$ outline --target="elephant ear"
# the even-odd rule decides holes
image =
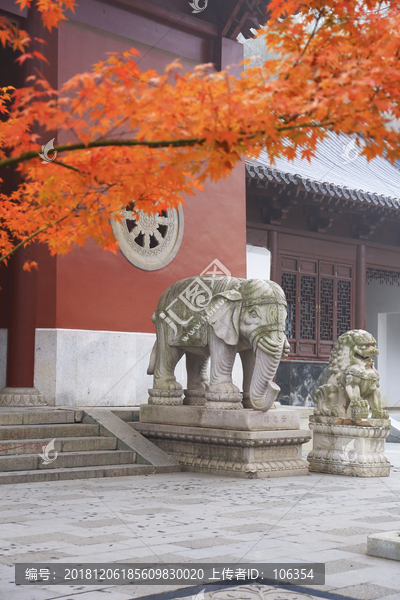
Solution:
[[[242,295],[237,291],[229,290],[221,293],[214,296],[207,308],[207,320],[212,327],[216,335],[228,345],[237,345],[239,340],[239,325],[242,302]]]

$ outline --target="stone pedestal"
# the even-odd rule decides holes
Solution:
[[[186,405],[200,406],[204,406],[206,402],[205,394],[205,390],[194,390],[184,389],[184,395],[183,404]]]
[[[370,418],[362,420],[348,418],[328,417],[312,415],[310,419],[310,428],[313,432],[313,448],[307,458],[309,465],[310,471],[360,477],[375,477],[388,476],[390,472],[390,463],[385,454],[385,440],[390,431],[390,422],[386,419],[374,419]]]
[[[43,406],[47,405],[45,398],[36,388],[30,387],[17,388],[15,387],[5,387],[0,390],[0,406],[11,406],[9,407],[17,406]]]
[[[300,475],[308,475],[308,464],[302,457],[302,444],[308,442],[311,436],[310,432],[300,429],[299,413],[282,409],[272,409],[267,412],[242,409],[234,410],[211,410],[198,406],[183,406],[177,407],[142,405],[140,411],[140,423],[131,423],[134,428],[177,461],[185,471],[222,475],[244,478],[261,478]]]
[[[149,397],[148,401],[149,405],[166,406],[174,406],[183,404],[182,391],[181,389],[177,390],[173,390],[167,391],[156,389],[148,389]]]

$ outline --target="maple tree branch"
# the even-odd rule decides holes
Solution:
[[[293,125],[289,125],[280,127],[277,127],[277,131],[281,131],[292,130],[301,128],[305,127],[310,128],[324,128],[331,125],[335,125],[335,121],[329,122],[330,121],[323,123],[309,123]]]
[[[304,55],[308,47],[315,35],[317,31],[317,28],[322,16],[320,11],[319,10],[318,16],[316,20],[314,28],[303,50],[300,55],[300,58]]]
[[[43,232],[50,227],[56,225],[68,217],[71,214],[69,213],[56,221],[48,224],[42,227],[28,237],[23,240],[13,247],[9,252],[2,256],[0,256],[0,263],[8,258],[19,249],[19,248],[28,243],[38,235]]]
[[[197,144],[202,145],[207,140],[196,138],[182,138],[184,139],[171,140],[149,141],[141,141],[133,139],[123,140],[112,140],[92,141],[87,144],[81,143],[58,145],[53,148],[54,152],[69,152],[78,150],[82,150],[99,147],[122,146],[143,146],[151,148],[159,148],[178,147],[193,146]],[[0,160],[0,169],[4,168],[11,165],[29,161],[38,158],[38,151],[29,151],[18,156]],[[66,166],[64,163],[57,162],[58,165]]]
[[[49,228],[57,225],[82,207],[80,203],[78,203],[65,215],[54,221],[42,227],[37,230],[32,234],[20,242],[4,255],[0,256],[0,263],[8,258],[13,254],[21,247],[31,241],[41,233],[45,231]],[[102,192],[107,191],[116,185],[118,183],[114,183],[106,186],[106,190]],[[92,205],[86,208],[91,209],[95,202],[93,201]],[[74,167],[69,167],[72,168],[76,170]],[[61,162],[57,164],[62,164]]]
[[[81,143],[62,145],[58,145],[53,148],[54,152],[67,152],[87,149],[99,147],[138,146],[153,148],[184,147],[204,144],[207,138],[184,138],[175,140],[145,141],[141,141],[132,139],[126,140],[112,140],[92,141],[87,144]],[[4,168],[11,165],[29,161],[38,158],[38,152],[34,151],[30,151],[17,156],[4,159],[0,161],[0,169]],[[276,131],[282,131],[291,129],[295,129],[303,127],[324,127],[326,124],[300,124],[292,126],[278,127]],[[53,160],[48,162],[82,173],[78,169],[68,164]],[[250,137],[245,136],[247,140]]]
[[[81,174],[81,171],[75,167],[72,166],[65,163],[54,160],[53,163],[59,165],[68,169],[70,169],[80,174]]]

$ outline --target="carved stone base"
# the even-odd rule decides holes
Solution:
[[[390,431],[390,421],[383,419],[377,419],[355,420],[347,418],[331,417],[325,417],[310,415],[310,427],[313,432],[313,448],[307,458],[310,465],[310,471],[360,477],[373,477],[390,476],[390,463],[385,454],[385,440]]]
[[[216,410],[234,410],[243,409],[243,404],[240,402],[224,402],[212,401],[206,400],[205,404],[205,408],[207,409]]]
[[[206,392],[205,397],[206,401],[205,404],[205,409],[220,410],[232,410],[243,409],[242,398],[242,393],[236,393],[226,394],[211,392]]]
[[[200,406],[204,406],[206,402],[205,395],[206,392],[201,390],[194,390],[184,389],[184,395],[183,404],[185,405]]]
[[[133,422],[132,426],[178,462],[184,471],[221,475],[242,478],[268,478],[308,474],[308,464],[302,457],[302,444],[308,441],[312,435],[307,430],[253,431],[244,431],[220,429],[209,427],[186,427],[151,423]]]
[[[173,390],[167,391],[156,389],[148,389],[149,395],[148,404],[153,405],[163,405],[167,406],[182,405],[183,403],[182,393],[182,389],[178,390]]]
[[[5,387],[0,390],[0,406],[11,406],[9,407],[17,406],[43,406],[47,405],[44,396],[35,388],[19,388]]]
[[[244,409],[238,410],[209,410],[204,407],[196,406],[155,406],[142,404],[140,408],[140,423],[146,423],[172,425],[192,427],[227,429],[245,431],[253,431],[300,430],[300,413],[292,408],[288,409],[282,407],[264,412]]]

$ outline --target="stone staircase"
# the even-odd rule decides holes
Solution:
[[[386,439],[387,442],[400,443],[400,407],[394,407],[392,408],[387,408],[389,415],[391,423],[391,430],[389,435]]]
[[[125,421],[136,420],[135,411],[107,411],[62,409],[47,407],[38,408],[0,408],[0,484],[77,479],[139,475],[180,471],[180,467],[150,442],[135,432]],[[45,447],[53,441],[52,445],[47,448],[47,461]],[[100,420],[95,417],[98,412]]]

